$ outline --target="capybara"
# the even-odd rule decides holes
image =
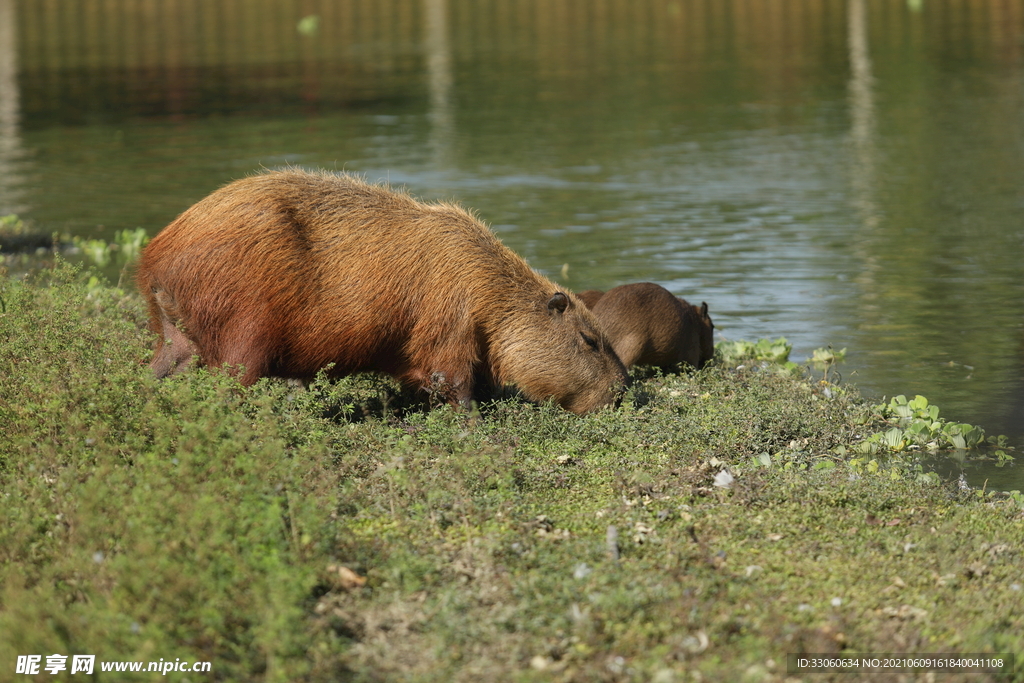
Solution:
[[[534,271],[470,213],[452,204],[422,204],[409,196],[347,175],[289,169],[252,176],[222,187],[184,212],[150,242],[141,258],[136,282],[148,303],[151,329],[159,336],[151,366],[159,378],[183,370],[195,354],[207,366],[245,367],[239,379],[246,386],[265,376],[311,379],[324,367],[332,378],[366,370],[390,374],[407,386],[439,392],[449,401],[467,404],[512,384],[525,398],[541,401],[551,398],[570,411],[582,413],[615,403],[629,377],[592,313],[580,301]]]
[[[598,290],[585,290],[585,291],[577,293],[577,295],[589,309],[593,309],[598,300],[603,296],[605,292]]]
[[[626,366],[643,365],[655,366],[667,371],[675,371],[681,362],[700,369],[714,356],[713,327],[706,302],[697,307],[675,296],[661,286],[653,283],[636,283],[616,287],[606,292],[597,302],[592,309],[611,341],[616,353]]]

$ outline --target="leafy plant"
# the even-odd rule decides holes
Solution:
[[[137,228],[133,230],[126,229],[115,232],[115,240],[111,248],[116,246],[120,262],[125,263],[130,262],[139,256],[142,250],[150,239],[143,228]]]
[[[105,241],[100,239],[88,239],[75,236],[72,241],[75,247],[90,261],[94,264],[102,268],[107,266],[111,261],[112,251],[111,245]]]
[[[882,403],[872,407],[882,419],[894,426],[886,431],[874,434],[865,441],[869,444],[875,444],[894,452],[900,452],[914,445],[935,450],[943,448],[968,449],[985,442],[985,432],[981,427],[963,423],[949,422],[939,417],[939,406],[931,405],[925,397],[918,395],[909,401],[903,394],[894,397],[887,403]]]
[[[55,239],[53,235],[41,233],[34,229],[29,222],[25,221],[15,214],[0,216],[0,251],[7,252],[30,252],[39,249],[48,249],[53,246]]]
[[[727,341],[719,342],[715,348],[715,355],[728,365],[748,360],[765,361],[776,363],[784,363],[788,361],[792,346],[783,336],[775,340],[761,339],[755,342],[743,341]]]
[[[10,235],[20,235],[25,233],[28,229],[25,221],[15,214],[0,216],[0,233]]]
[[[92,263],[102,268],[114,262],[122,266],[137,258],[149,239],[144,229],[137,228],[133,230],[121,230],[116,232],[114,241],[109,243],[101,239],[91,239],[80,237],[72,237],[72,244]]]
[[[833,364],[845,360],[846,353],[847,349],[845,348],[835,351],[831,346],[826,348],[817,348],[812,351],[812,356],[807,360],[811,363],[818,364]]]

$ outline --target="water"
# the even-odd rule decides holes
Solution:
[[[988,0],[750,2],[622,0],[346,0],[168,0],[159,4],[124,0],[0,0],[0,214],[15,211],[43,230],[111,239],[116,230],[140,226],[153,233],[217,186],[259,169],[291,164],[351,171],[407,188],[424,199],[457,199],[476,212],[541,272],[578,290],[652,280],[691,300],[708,302],[721,340],[787,336],[799,361],[821,346],[850,349],[841,373],[870,397],[924,394],[949,418],[1024,440],[1024,5]],[[1024,469],[968,469],[971,483],[1024,490]]]

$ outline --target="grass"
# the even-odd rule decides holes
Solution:
[[[848,389],[758,363],[641,379],[620,409],[584,416],[510,400],[483,406],[479,415],[414,405],[385,378],[365,376],[303,389],[267,379],[246,390],[225,375],[198,370],[168,381],[154,381],[144,366],[152,343],[138,298],[61,265],[24,282],[0,276],[0,680],[29,678],[12,674],[19,654],[96,654],[98,660],[199,660],[213,663],[207,674],[170,673],[168,681],[710,681],[857,680],[848,674],[786,674],[786,653],[1020,653],[1024,644],[1021,558],[1024,528],[1020,497],[961,490],[921,471],[909,453],[884,460],[863,446],[895,420]],[[942,681],[1024,680],[1024,673],[939,675]],[[151,674],[120,674],[118,680],[153,680]],[[79,680],[66,672],[39,680]]]

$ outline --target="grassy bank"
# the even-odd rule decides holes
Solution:
[[[0,680],[12,679],[17,655],[96,654],[98,660],[209,660],[210,674],[170,673],[167,680],[282,681],[710,681],[855,680],[847,674],[787,675],[787,652],[1022,653],[1024,519],[1018,497],[963,490],[923,473],[903,454],[883,460],[881,453],[976,434],[932,418],[926,405],[876,407],[840,386],[754,363],[720,364],[694,374],[639,381],[621,409],[583,417],[511,400],[483,407],[481,415],[413,406],[385,379],[363,377],[301,389],[273,380],[245,389],[220,374],[197,371],[159,383],[144,368],[151,344],[139,299],[60,267],[29,283],[0,279]],[[939,680],[1024,680],[1024,676],[942,674]],[[151,674],[108,676],[107,680],[153,680]],[[67,671],[40,680],[81,680]]]

